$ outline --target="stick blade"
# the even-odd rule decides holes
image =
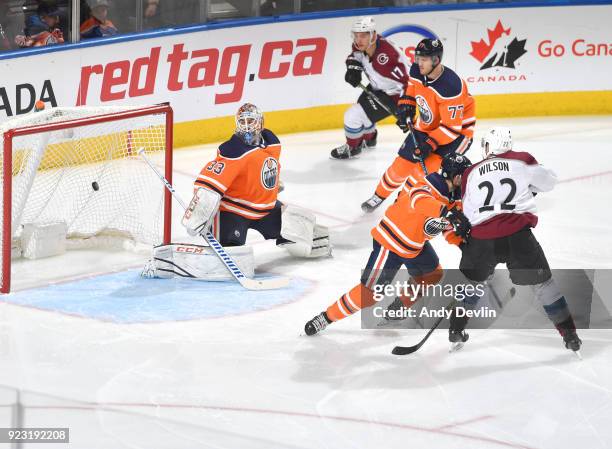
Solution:
[[[393,356],[394,355],[407,355],[411,354],[415,352],[419,349],[420,345],[416,345],[414,346],[405,347],[403,346],[395,346],[392,351]]]
[[[283,277],[277,277],[279,278],[264,279],[260,280],[247,278],[243,278],[239,280],[242,286],[249,290],[269,290],[280,289],[289,286],[289,278]]]

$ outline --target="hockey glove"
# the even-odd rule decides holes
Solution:
[[[425,134],[421,139],[417,138],[417,143],[420,145],[415,149],[413,154],[414,158],[418,161],[424,161],[432,152],[436,150],[438,146],[435,140]]]
[[[465,242],[470,234],[471,229],[471,225],[469,221],[465,215],[457,208],[451,208],[448,212],[446,217],[452,225],[454,229],[455,234],[461,237]]]
[[[345,62],[347,67],[347,70],[345,76],[345,81],[353,87],[357,87],[361,83],[363,67],[360,62],[355,57],[349,56]]]
[[[205,234],[210,229],[215,215],[219,207],[221,199],[221,195],[211,190],[203,188],[197,188],[195,191],[191,201],[186,210],[182,219],[182,224],[187,228],[187,232],[192,236]]]
[[[403,132],[407,132],[409,129],[407,121],[410,120],[411,124],[412,123],[416,114],[416,104],[413,98],[405,95],[400,97],[397,104],[397,121],[396,123]]]

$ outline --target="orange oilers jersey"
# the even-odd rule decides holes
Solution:
[[[414,258],[419,254],[427,241],[442,233],[446,236],[449,243],[459,243],[449,222],[441,216],[445,208],[452,208],[456,204],[448,199],[448,189],[444,180],[439,174],[435,173],[428,176],[420,182],[413,184],[409,176],[395,203],[387,209],[383,218],[371,232],[374,239],[388,250],[404,258]]]
[[[257,220],[266,216],[275,206],[278,192],[280,169],[279,161],[281,149],[281,145],[279,140],[272,131],[266,129],[262,130],[262,143],[258,145],[249,145],[243,142],[238,136],[234,135],[219,147],[216,158],[205,166],[194,183],[196,188],[203,187],[219,193],[222,197],[220,210],[237,214],[248,219]]]
[[[425,133],[439,145],[445,145],[455,140],[462,135],[470,139],[473,137],[475,122],[475,101],[468,91],[466,82],[462,79],[452,70],[446,67],[438,78],[434,80],[430,80],[420,74],[417,63],[411,65],[409,81],[405,94],[416,103],[419,114],[414,128]]]

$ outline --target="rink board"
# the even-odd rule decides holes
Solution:
[[[479,5],[433,8],[397,8],[341,11],[232,21],[125,36],[0,56],[0,120],[31,111],[37,98],[52,106],[95,105],[128,105],[170,102],[175,112],[175,146],[181,146],[221,140],[233,126],[231,118],[238,106],[246,101],[253,102],[266,112],[268,123],[278,134],[339,127],[347,105],[355,101],[360,91],[344,83],[345,59],[350,49],[350,28],[357,16],[367,13],[375,17],[378,32],[392,41],[412,62],[416,44],[424,37],[440,37],[444,46],[444,64],[464,78],[477,101],[478,118],[570,114],[611,114],[612,38],[608,22],[612,12],[612,3],[588,4],[584,2],[542,3],[524,5]]]

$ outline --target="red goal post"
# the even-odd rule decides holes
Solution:
[[[9,293],[11,285],[11,262],[24,223],[66,222],[68,238],[88,238],[109,231],[121,233],[136,241],[152,244],[171,243],[171,196],[153,172],[137,156],[138,149],[144,147],[147,153],[163,170],[167,180],[172,183],[173,133],[173,110],[168,103],[142,107],[93,107],[55,108],[17,117],[0,124],[0,131],[3,135],[2,158],[2,188],[1,271],[0,293]]]

